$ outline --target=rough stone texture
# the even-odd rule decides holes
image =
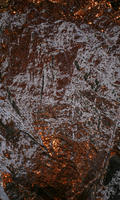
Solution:
[[[15,10],[5,11],[0,13],[0,24],[1,28],[0,35],[1,49],[0,53],[1,57],[0,74],[0,159],[1,188],[2,186],[4,189],[10,200],[27,199],[55,200],[62,199],[72,200],[83,199],[100,199],[107,200],[112,197],[103,190],[101,185],[105,172],[106,167],[113,150],[119,154],[119,121],[120,117],[119,96],[120,72],[119,68],[120,64],[120,28],[118,19],[119,13],[114,13],[111,18],[112,11],[110,7],[104,11],[94,10],[94,4],[87,16],[85,9],[77,11],[74,5],[70,16],[67,15],[67,11],[63,14],[57,3],[47,2],[42,2],[38,5],[29,4],[25,7],[20,4],[20,12]],[[82,10],[85,16],[81,15]]]

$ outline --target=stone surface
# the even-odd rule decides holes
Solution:
[[[57,2],[43,1],[38,4],[18,4],[19,10],[12,9],[8,11],[1,12],[0,17],[1,35],[0,40],[1,44],[0,51],[0,118],[0,164],[1,184],[10,200],[17,199],[25,199],[29,200],[34,199],[74,200],[81,199],[100,199],[107,200],[110,196],[103,190],[101,185],[110,156],[110,153],[118,143],[119,139],[119,124],[120,114],[119,97],[120,72],[119,68],[120,64],[120,28],[118,19],[119,13],[114,13],[111,18],[112,9],[108,8],[98,11],[94,4],[90,11],[83,8],[85,16],[73,5],[70,16],[67,9],[63,13],[61,8],[68,9]]]

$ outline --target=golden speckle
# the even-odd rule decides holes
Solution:
[[[92,24],[92,22],[88,22],[88,24]]]
[[[11,12],[14,14],[16,14],[16,11]]]
[[[91,6],[90,7],[89,5],[88,10],[91,10]]]

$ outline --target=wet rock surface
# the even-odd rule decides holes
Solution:
[[[20,2],[12,2],[9,9],[2,8],[0,15],[0,40],[1,44],[0,51],[0,156],[0,188],[2,200],[18,200],[22,199],[27,200],[69,200],[86,199],[106,200],[119,199],[119,181],[120,161],[119,156],[120,147],[119,143],[120,139],[119,129],[120,109],[120,95],[119,91],[120,79],[120,39],[119,10],[114,11],[109,4],[96,2],[88,3],[87,8],[81,3],[76,5],[73,0],[66,6],[65,1],[54,1],[27,2],[24,4]]]

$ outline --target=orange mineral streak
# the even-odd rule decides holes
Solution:
[[[36,176],[35,181],[39,185],[42,187],[45,186],[45,185],[47,181],[47,184],[53,185],[55,184],[53,183],[66,185],[67,184],[71,186],[73,191],[75,192],[78,188],[76,187],[77,185],[81,188],[82,181],[81,177],[86,177],[87,175],[86,173],[90,170],[91,166],[88,160],[83,158],[85,158],[89,157],[89,160],[93,161],[96,157],[96,151],[91,148],[92,144],[88,141],[84,141],[80,143],[73,141],[65,136],[61,134],[56,135],[56,134],[51,135],[53,136],[48,135],[50,136],[41,135],[41,139],[42,139],[44,146],[48,149],[49,155],[53,158],[51,161],[51,159],[46,162],[46,159],[44,158],[36,152],[36,156],[34,161],[36,168],[32,170],[35,176]],[[74,152],[74,162],[72,162],[71,157],[71,153]]]
[[[52,144],[54,150],[57,154],[60,150],[60,143],[59,139],[55,138],[57,139],[53,139]]]
[[[29,0],[27,1],[32,2],[36,4],[39,4],[45,0]]]
[[[60,0],[49,0],[50,2],[55,3],[60,3],[62,1]]]
[[[76,12],[74,14],[75,17],[83,17],[84,16],[86,11],[83,9],[81,9]]]
[[[8,183],[12,182],[12,179],[10,174],[8,173],[2,173],[3,187],[5,188]]]
[[[0,96],[0,100],[5,100],[5,97]]]
[[[115,151],[111,151],[110,153],[110,157],[111,157],[117,154],[116,153]]]

